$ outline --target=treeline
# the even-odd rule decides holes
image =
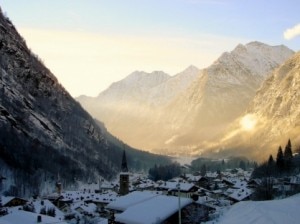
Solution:
[[[263,163],[256,168],[253,172],[252,174],[252,178],[273,177],[279,177],[281,176],[293,174],[294,172],[298,172],[300,167],[300,160],[299,155],[300,147],[298,147],[295,151],[295,155],[297,155],[298,156],[294,156],[292,146],[290,139],[289,139],[287,144],[283,150],[281,146],[278,147],[276,159],[275,161],[272,155],[269,156],[268,160]]]
[[[161,180],[167,181],[175,177],[179,177],[181,173],[181,167],[179,163],[171,163],[173,164],[163,165],[158,165],[160,166],[155,165],[154,167],[149,169],[149,178],[154,181]]]
[[[261,182],[254,192],[253,197],[254,200],[272,200],[276,196],[292,195],[299,192],[299,189],[296,188],[287,192],[283,188],[279,191],[274,189],[275,178],[282,179],[287,179],[288,180],[290,176],[294,174],[298,174],[300,170],[300,157],[299,153],[300,151],[300,147],[295,150],[296,153],[293,153],[292,145],[289,139],[287,144],[283,150],[280,145],[277,152],[276,160],[274,160],[272,155],[269,156],[268,160],[260,165],[253,171],[251,179],[259,178]]]
[[[190,168],[192,172],[199,171],[202,173],[205,171],[219,172],[228,169],[240,168],[244,170],[248,170],[249,168],[253,168],[257,166],[257,163],[253,161],[249,161],[247,158],[243,157],[231,157],[231,158],[219,160],[206,158],[199,158],[195,160],[192,161],[191,166]]]

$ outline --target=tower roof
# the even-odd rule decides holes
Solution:
[[[124,172],[128,172],[128,169],[126,156],[125,149],[123,152],[122,162],[121,167],[121,171]]]

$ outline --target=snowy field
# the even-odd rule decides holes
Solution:
[[[265,201],[247,201],[238,203],[231,207],[225,214],[215,221],[209,223],[224,224],[234,224],[238,223],[249,224],[280,224],[284,223],[289,224],[295,224],[300,223],[300,194],[297,194],[288,198],[279,200]]]

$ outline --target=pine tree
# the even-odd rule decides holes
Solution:
[[[285,148],[284,155],[284,159],[288,160],[292,159],[293,155],[292,152],[292,148],[290,139],[289,139],[287,144]]]
[[[268,165],[271,166],[274,164],[274,160],[272,155],[270,155],[268,161]]]
[[[275,170],[276,166],[275,168],[276,165],[272,155],[270,155],[267,163],[266,164],[266,172],[267,176],[274,176],[276,173],[276,168]]]
[[[290,172],[292,169],[292,160],[293,156],[292,152],[292,148],[290,139],[289,139],[287,144],[285,148],[284,155],[284,166],[286,170],[286,171]]]
[[[279,147],[276,160],[276,164],[279,170],[282,171],[284,170],[284,158],[282,148],[280,145]]]

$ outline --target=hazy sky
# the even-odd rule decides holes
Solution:
[[[86,95],[95,96],[109,86],[112,82],[120,80],[135,70],[141,70],[149,72],[156,70],[162,70],[172,75],[176,74],[192,64],[200,68],[210,65],[222,52],[231,50],[239,43],[243,44],[255,40],[272,45],[283,44],[298,52],[300,44],[300,0],[294,0],[132,0],[0,0],[0,5],[3,10],[16,26],[19,31],[25,38],[29,47],[38,55],[73,96]]]

